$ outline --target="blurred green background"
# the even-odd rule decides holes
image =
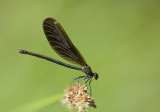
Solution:
[[[68,69],[47,61],[30,56],[19,54],[17,49],[22,48],[34,52],[46,55],[62,61],[66,62],[54,52],[48,43],[42,29],[42,23],[45,18],[50,17],[56,18],[62,25],[70,37],[72,41],[84,56],[87,62],[92,68],[93,71],[99,73],[99,77],[98,81],[92,80],[92,91],[97,105],[97,109],[90,108],[92,112],[160,112],[160,0],[133,0],[129,1],[121,0],[80,0],[47,0],[43,1],[21,0],[1,0],[0,3],[0,112],[65,112],[68,110],[63,107],[59,101],[57,102],[52,101],[52,96],[62,94],[67,85],[71,84],[71,79],[74,77],[83,75],[83,73],[75,70]]]

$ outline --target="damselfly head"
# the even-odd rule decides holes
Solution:
[[[96,73],[94,73],[94,77],[97,81],[98,77],[98,74]]]

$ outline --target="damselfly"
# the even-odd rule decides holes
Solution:
[[[88,66],[85,60],[79,51],[74,45],[71,41],[66,33],[60,24],[55,19],[51,18],[48,18],[44,20],[43,25],[43,29],[49,43],[55,52],[59,55],[64,59],[74,64],[79,65],[79,66],[75,66],[68,64],[65,63],[54,59],[40,54],[35,53],[21,49],[19,49],[19,52],[23,54],[27,54],[41,58],[55,63],[69,68],[81,71],[85,73],[85,76],[81,76],[73,78],[72,81],[72,82],[78,79],[78,80],[82,78],[83,79],[83,83],[87,84],[88,80],[89,82],[89,87],[93,77],[97,80],[98,79],[98,75],[97,73],[93,73],[89,65]],[[90,90],[91,92],[91,88],[90,86]],[[79,67],[80,65],[82,67]]]

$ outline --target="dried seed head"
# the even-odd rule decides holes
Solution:
[[[84,84],[83,86],[77,84],[73,87],[70,86],[69,85],[65,91],[65,94],[63,99],[61,100],[62,104],[66,105],[70,111],[77,110],[79,112],[85,112],[89,110],[89,107],[93,107],[96,108],[95,102],[94,98],[93,100],[87,90],[87,86],[86,88]]]

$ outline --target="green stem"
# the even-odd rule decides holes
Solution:
[[[55,95],[54,95],[40,99],[29,103],[23,106],[21,106],[21,107],[14,110],[11,112],[36,112],[49,105],[55,103],[59,101],[61,97],[62,98],[64,94],[65,93],[61,94],[63,93]]]

